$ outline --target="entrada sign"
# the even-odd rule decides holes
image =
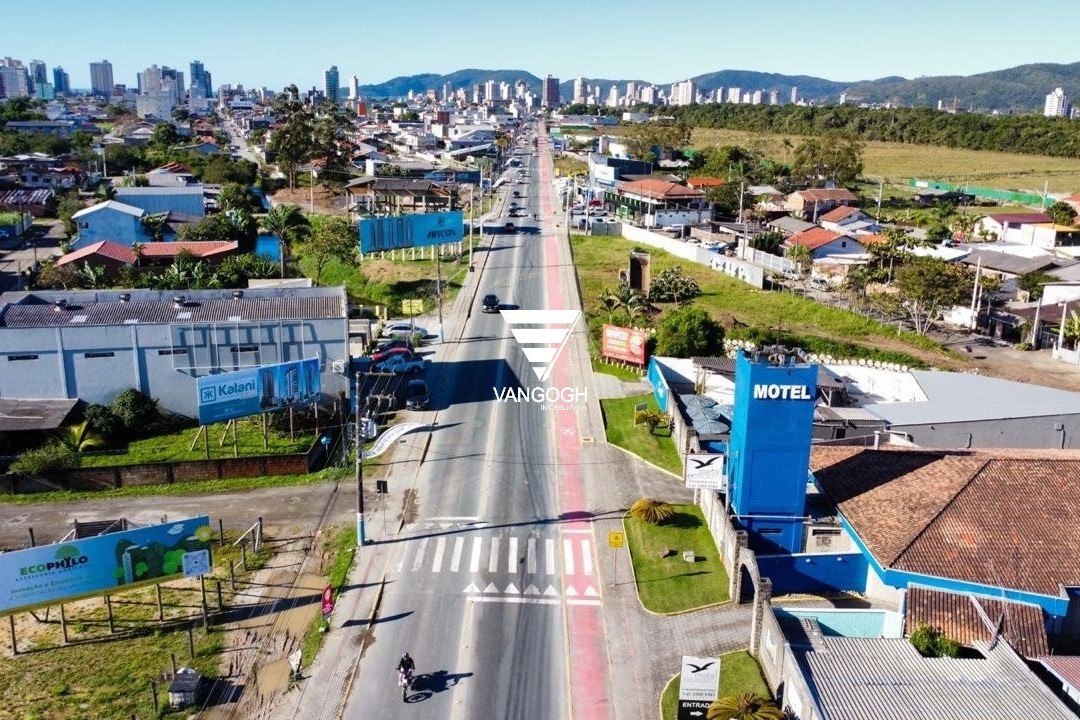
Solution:
[[[801,385],[769,384],[758,384],[753,386],[753,399],[810,400],[814,400],[813,396],[810,392],[808,387]]]

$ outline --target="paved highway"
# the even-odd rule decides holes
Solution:
[[[575,447],[579,440],[558,426],[574,416],[540,404],[496,401],[494,389],[543,387],[500,314],[482,314],[476,304],[458,339],[452,337],[429,375],[437,401],[432,413],[438,425],[415,478],[417,512],[397,539],[388,560],[386,584],[372,643],[364,652],[344,717],[405,718],[394,667],[405,649],[416,659],[418,678],[408,700],[407,717],[439,719],[506,718],[548,720],[585,716],[570,711],[579,680],[573,682],[575,648],[568,638],[575,607],[594,615],[593,634],[601,633],[595,541],[589,528],[570,522],[560,470],[568,439]],[[498,235],[483,261],[477,297],[494,292],[505,305],[528,310],[568,308],[565,290],[573,287],[573,274],[554,237],[549,158],[544,168],[526,171],[527,185],[511,186],[524,193],[525,217],[516,219],[520,232]],[[571,380],[570,352],[561,354],[554,377]],[[588,682],[603,689],[606,669]],[[575,342],[582,341],[584,326],[577,325]],[[527,166],[540,161],[527,157]]]

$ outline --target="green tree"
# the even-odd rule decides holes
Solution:
[[[1071,205],[1062,201],[1057,201],[1046,210],[1046,214],[1051,217],[1054,223],[1060,225],[1071,226],[1075,223],[1076,213]]]
[[[41,289],[58,289],[67,290],[81,287],[79,273],[72,263],[57,266],[53,260],[45,262],[34,281],[34,287]]]
[[[276,264],[264,257],[251,253],[244,253],[225,258],[214,273],[220,286],[230,288],[239,288],[246,287],[250,279],[272,278],[278,275],[278,268]]]
[[[252,186],[258,178],[258,166],[248,160],[235,160],[223,155],[217,155],[210,159],[202,171],[200,177],[203,182],[213,184],[238,183],[245,186]]]
[[[329,216],[316,216],[311,219],[312,230],[304,246],[306,254],[311,257],[314,264],[314,283],[318,285],[323,270],[330,259],[335,258],[345,263],[351,262],[355,259],[358,248],[358,241],[352,227],[344,218]]]
[[[281,276],[284,277],[285,268],[292,246],[309,235],[311,228],[309,221],[303,214],[298,206],[291,205],[277,205],[270,210],[260,222],[260,228],[263,232],[271,234],[279,240],[280,268]]]
[[[723,328],[703,309],[691,306],[684,306],[670,312],[664,316],[658,325],[656,335],[656,355],[679,357],[711,356],[720,351],[723,338]]]
[[[957,657],[959,653],[959,644],[935,629],[925,624],[921,624],[909,635],[909,640],[922,656],[935,658],[944,657]]]
[[[706,720],[784,720],[785,715],[782,709],[772,700],[750,693],[744,693],[736,695],[726,696],[711,703],[706,712]]]
[[[831,132],[818,137],[805,138],[795,149],[792,171],[794,175],[812,183],[824,181],[832,181],[843,185],[853,183],[863,169],[863,145],[852,136]]]
[[[1037,300],[1041,299],[1043,292],[1043,285],[1057,280],[1056,278],[1041,270],[1035,270],[1018,277],[1016,283],[1019,289],[1028,293],[1030,300]]]
[[[57,207],[57,212],[59,219],[63,222],[66,233],[68,237],[72,237],[76,235],[78,229],[75,222],[72,218],[73,215],[83,209],[84,205],[76,193],[67,193],[60,200]]]
[[[964,267],[933,258],[915,258],[897,270],[894,285],[897,290],[898,308],[903,310],[912,320],[916,334],[925,335],[939,320],[942,312],[955,305],[962,304],[970,300],[974,282],[973,274]]]
[[[288,86],[275,98],[274,113],[280,125],[270,138],[269,149],[276,158],[277,164],[287,178],[290,189],[295,189],[297,172],[300,166],[311,159],[314,149],[314,124],[312,115],[300,101],[298,88],[294,84]]]
[[[160,425],[162,419],[158,408],[157,401],[147,396],[135,388],[130,388],[118,394],[113,400],[110,407],[114,415],[118,417],[127,433],[135,437],[152,432]]]
[[[88,289],[103,289],[109,287],[110,285],[105,267],[101,265],[92,265],[88,262],[84,262],[82,267],[78,272],[78,281],[81,288]]]
[[[234,182],[228,182],[221,186],[218,201],[222,210],[241,210],[250,214],[261,210],[261,204],[258,199],[251,191],[249,186]]]
[[[637,158],[650,162],[669,155],[674,151],[686,147],[690,141],[690,126],[681,123],[659,122],[623,125],[623,138],[631,155]]]
[[[750,239],[750,247],[772,255],[781,255],[781,247],[786,238],[781,231],[776,230],[762,233]]]
[[[73,468],[78,466],[78,456],[59,442],[54,441],[47,443],[41,447],[28,450],[19,455],[10,465],[9,472],[16,475],[32,476],[47,472]]]
[[[169,148],[176,144],[180,141],[180,137],[174,125],[170,122],[161,122],[156,124],[152,133],[150,143],[154,146],[164,149]]]
[[[168,217],[168,213],[163,213],[145,214],[140,220],[140,224],[142,228],[149,236],[151,241],[156,242],[160,242],[164,240],[165,233],[168,228],[167,221]]]
[[[661,270],[651,282],[649,292],[649,300],[653,302],[665,302],[672,301],[677,304],[688,302],[699,296],[701,291],[697,281],[691,276],[684,272],[681,266],[674,266]]]
[[[124,428],[122,421],[114,414],[109,406],[98,404],[88,404],[84,412],[84,419],[90,431],[103,439],[106,443],[114,438],[118,437]]]

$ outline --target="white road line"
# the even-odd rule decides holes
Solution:
[[[507,562],[507,572],[512,574],[516,572],[518,548],[518,540],[516,536],[511,536],[509,539],[509,546]]]
[[[421,541],[414,559],[412,570],[415,572],[419,571],[423,563],[424,553],[428,542],[428,538],[421,539]]]
[[[563,529],[559,531],[564,534],[586,534],[591,535],[593,531],[582,529]]]
[[[563,539],[564,561],[564,575],[575,575],[573,548],[572,542],[568,539]]]
[[[496,602],[518,604],[558,605],[561,601],[557,599],[528,597],[508,596],[470,595],[467,600],[478,602]],[[599,604],[598,602],[592,601],[581,601],[577,604]]]
[[[482,538],[477,536],[473,538],[469,569],[469,573],[476,574],[479,570],[480,559],[482,548]]]
[[[602,605],[601,601],[597,600],[569,599],[565,601],[567,605],[588,606],[600,606]]]
[[[593,560],[591,552],[591,544],[589,540],[582,540],[581,543],[583,559],[583,571],[585,575],[593,575]]]
[[[450,570],[452,572],[457,572],[459,569],[460,562],[464,544],[464,538],[460,536],[456,538],[451,559]]]
[[[404,565],[406,557],[406,553],[404,547],[402,550],[400,559],[396,569],[396,573],[399,574],[402,572]]]
[[[549,538],[545,540],[545,549],[546,575],[555,575],[556,557],[555,543],[554,539]]]
[[[436,547],[432,563],[431,572],[436,573],[441,571],[441,565],[446,543],[446,537],[440,536],[437,540]]]
[[[526,572],[529,574],[535,574],[537,570],[536,545],[536,537],[529,537],[527,541],[526,568]]]
[[[491,538],[490,549],[490,555],[488,567],[488,572],[493,573],[497,572],[498,558],[499,553],[500,537],[496,536]]]

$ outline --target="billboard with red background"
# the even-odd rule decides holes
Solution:
[[[643,330],[605,324],[602,329],[601,344],[601,353],[603,357],[626,362],[642,366],[646,364],[646,343],[649,335]]]

